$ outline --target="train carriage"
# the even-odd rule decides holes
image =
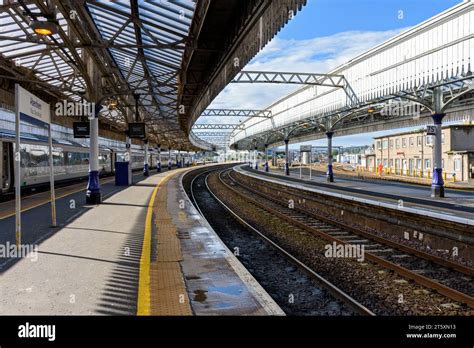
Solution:
[[[49,160],[48,137],[24,132],[21,135],[20,151],[21,155],[21,188],[29,188],[49,184]],[[53,138],[53,157],[55,182],[63,182],[80,179],[87,178],[89,170],[89,146],[69,140]],[[1,194],[12,192],[14,188],[14,172],[13,153],[15,137],[15,131],[0,129],[0,151],[1,155],[0,170],[2,177],[0,190]],[[115,170],[114,165],[115,161],[124,161],[125,148],[113,148],[99,145],[99,167],[101,176],[113,174]],[[139,170],[143,168],[144,154],[142,150],[132,148],[132,170]]]

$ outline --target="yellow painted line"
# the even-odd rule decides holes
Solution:
[[[41,202],[25,208],[21,210],[22,213],[27,211],[38,207],[49,203],[52,202],[50,198],[47,199]],[[60,199],[79,192],[84,191],[84,187],[81,188],[73,191],[71,191],[63,194],[56,197],[56,200]],[[16,213],[13,213],[0,217],[0,220],[2,220],[16,215]],[[104,180],[101,184],[106,184],[115,180],[116,179],[112,179],[108,180]],[[27,196],[28,198],[33,197],[35,196],[33,195],[29,196]],[[41,194],[45,193],[45,192],[41,192],[37,194]],[[46,191],[47,194],[50,191]],[[9,202],[3,202],[6,203],[11,203]]]
[[[170,173],[161,179],[154,189],[148,206],[145,225],[144,237],[142,247],[142,252],[140,260],[139,281],[137,311],[137,315],[143,316],[150,315],[151,306],[150,305],[150,272],[151,250],[152,221],[153,213],[153,208],[157,192],[160,187],[168,181],[171,176],[179,172],[178,170]]]

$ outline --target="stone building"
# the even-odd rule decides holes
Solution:
[[[374,150],[375,158],[371,161],[367,161],[366,165],[366,169],[376,172],[382,162],[384,172],[396,175],[424,177],[431,177],[433,170],[433,136],[426,134],[426,129],[399,133],[374,138]],[[449,125],[442,127],[442,159],[443,171],[447,180],[466,181],[474,181],[474,125],[468,124],[462,124],[458,125]]]

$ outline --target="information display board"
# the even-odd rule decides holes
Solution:
[[[88,122],[74,122],[73,125],[73,130],[74,138],[90,138],[90,123]]]
[[[129,123],[129,137],[132,138],[137,138],[141,139],[146,138],[145,123]]]
[[[312,148],[312,146],[310,145],[300,145],[300,152],[311,152]]]

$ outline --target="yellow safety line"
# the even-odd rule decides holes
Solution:
[[[50,197],[48,199],[40,203],[30,206],[27,207],[21,210],[22,213],[29,210],[33,209],[51,202],[51,201]],[[79,189],[65,193],[61,195],[56,196],[56,199],[60,199],[79,192],[84,191],[84,187],[80,188],[82,189]],[[0,220],[8,218],[12,216],[16,215],[16,213],[13,213],[0,217]],[[109,179],[104,181],[100,183],[102,184],[106,184],[115,180],[116,179]],[[28,197],[34,197],[36,194],[35,195],[27,196]],[[40,194],[44,193],[45,192],[41,192]],[[9,202],[3,202],[6,203],[11,203]],[[50,191],[45,191],[48,192]]]
[[[155,187],[148,205],[145,226],[144,237],[142,247],[142,252],[140,260],[139,281],[137,311],[137,315],[143,316],[150,315],[151,308],[150,303],[150,272],[151,250],[152,219],[153,215],[153,208],[157,192],[160,186],[167,182],[170,176],[178,172],[174,171],[175,172],[168,173]]]

